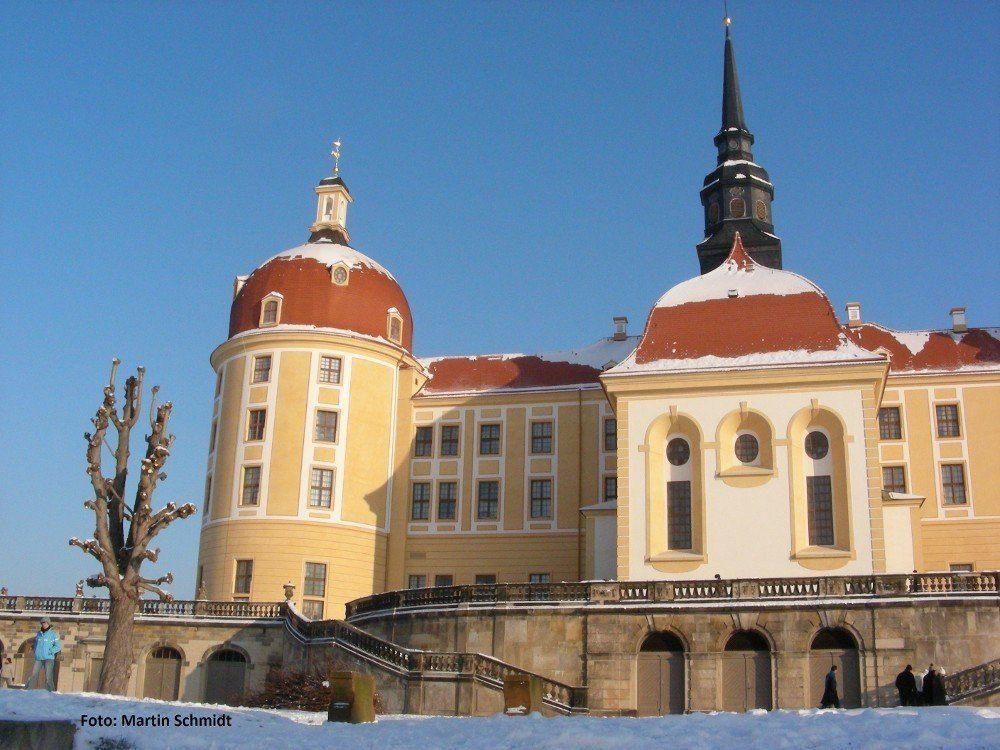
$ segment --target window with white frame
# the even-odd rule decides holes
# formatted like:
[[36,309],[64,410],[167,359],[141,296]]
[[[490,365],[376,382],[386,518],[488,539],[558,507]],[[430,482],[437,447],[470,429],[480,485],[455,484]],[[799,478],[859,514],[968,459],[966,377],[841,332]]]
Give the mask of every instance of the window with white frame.
[[251,383],[255,384],[260,383],[265,383],[270,380],[270,376],[272,359],[271,355],[259,355],[254,357],[253,368],[252,372]]
[[338,418],[338,412],[330,410],[320,410],[316,411],[315,432],[314,440],[318,442],[336,442],[337,438]]
[[532,519],[550,519],[552,516],[552,479],[533,479],[530,483],[530,515]]
[[617,502],[617,476],[613,475],[609,475],[604,477],[602,501],[606,503]]
[[478,483],[477,508],[477,520],[494,520],[498,519],[499,507],[499,480],[483,480]]
[[536,421],[531,423],[531,454],[552,454],[552,447],[553,423],[549,421]]
[[438,494],[437,517],[438,521],[447,520],[455,520],[456,514],[457,488],[457,482],[453,481],[443,481],[438,483]]
[[903,466],[882,466],[883,483],[883,487],[885,491],[896,493],[907,493],[906,485],[905,470]]
[[430,457],[433,453],[433,426],[416,426],[414,442],[414,457]]
[[342,361],[339,357],[323,355],[320,360],[319,382],[325,384],[340,384],[342,375]]
[[234,584],[233,593],[237,595],[249,595],[251,592],[253,573],[253,560],[248,559],[236,560]]
[[426,575],[420,574],[410,574],[408,577],[408,588],[413,589],[426,588]]
[[434,587],[445,587],[452,586],[454,581],[452,574],[436,574],[434,580]]
[[266,409],[251,409],[248,414],[247,433],[246,441],[250,442],[264,440],[266,425]]
[[616,418],[607,418],[604,420],[603,443],[604,451],[609,452],[613,452],[617,450],[617,422]]
[[496,574],[476,574],[474,581],[476,585],[489,585],[496,584],[497,580]]
[[445,425],[441,427],[440,456],[457,456],[459,453],[459,427],[456,425]]
[[243,470],[243,478],[240,505],[245,506],[255,506],[259,505],[261,475],[261,466],[245,466]]
[[941,470],[942,486],[944,503],[948,505],[963,505],[967,503],[967,497],[964,464],[941,464]]
[[501,443],[501,425],[495,424],[480,424],[480,444],[479,449],[480,455],[499,455]]
[[[303,593],[305,598],[324,599],[325,593],[327,574],[327,566],[325,563],[305,562]],[[319,608],[320,616],[322,615],[322,607]]]
[[424,482],[415,482],[412,486],[411,509],[411,520],[429,520],[430,516],[430,504],[431,498],[430,483]]
[[886,406],[880,408],[878,413],[879,431],[881,440],[898,440],[902,438],[902,427],[900,406]]
[[262,305],[260,324],[263,326],[270,326],[275,325],[279,322],[280,316],[280,299],[271,297],[265,299]]
[[550,583],[551,578],[549,573],[529,573],[529,583]]
[[312,468],[311,472],[309,502],[309,507],[326,508],[332,507],[332,500],[334,481],[334,473],[333,469],[325,468]]
[[959,438],[961,433],[959,419],[959,412],[957,404],[940,404],[935,407],[936,414],[937,432],[938,438]]

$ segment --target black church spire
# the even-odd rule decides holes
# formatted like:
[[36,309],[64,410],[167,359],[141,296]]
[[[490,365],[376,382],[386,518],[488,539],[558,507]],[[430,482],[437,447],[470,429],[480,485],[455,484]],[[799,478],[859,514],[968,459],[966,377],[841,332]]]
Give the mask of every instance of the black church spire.
[[725,260],[733,243],[735,234],[739,232],[749,255],[763,265],[781,269],[781,242],[773,233],[771,210],[774,192],[766,170],[754,162],[751,148],[755,140],[746,125],[729,22],[727,17],[724,53],[722,127],[714,139],[717,150],[717,167],[706,176],[701,194],[705,223],[705,239],[696,247],[702,274],[712,270]]

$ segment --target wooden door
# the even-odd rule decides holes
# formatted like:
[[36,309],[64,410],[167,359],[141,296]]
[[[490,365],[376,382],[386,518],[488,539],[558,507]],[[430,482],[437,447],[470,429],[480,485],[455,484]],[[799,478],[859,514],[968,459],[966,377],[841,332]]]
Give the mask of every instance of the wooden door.
[[103,657],[91,657],[88,661],[84,692],[97,692],[99,687],[101,672],[103,665]]
[[206,664],[206,679],[205,702],[230,705],[238,705],[244,694],[246,663],[241,654],[229,655],[234,652],[221,652],[214,655]]
[[733,651],[722,654],[722,711],[742,712],[757,708],[770,709],[772,705],[771,700],[771,668],[769,652],[757,651]]
[[178,699],[181,662],[179,653],[170,649],[157,649],[146,659],[143,693],[143,697],[171,701]]
[[837,666],[837,679],[838,691],[842,708],[857,708],[861,706],[859,657],[857,649],[815,649],[810,652],[810,679],[808,692],[809,707],[819,707],[823,695],[826,675],[833,664]]
[[684,656],[682,652],[642,652],[638,655],[637,668],[637,714],[642,717],[684,712],[685,702]]

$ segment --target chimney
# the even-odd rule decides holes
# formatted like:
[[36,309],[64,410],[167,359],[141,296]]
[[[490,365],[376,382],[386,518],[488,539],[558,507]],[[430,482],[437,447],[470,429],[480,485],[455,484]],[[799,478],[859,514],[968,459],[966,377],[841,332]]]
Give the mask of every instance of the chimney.
[[862,324],[861,311],[861,305],[857,302],[846,302],[847,322],[848,327],[852,328],[860,326]]
[[620,341],[627,339],[628,335],[627,330],[628,318],[624,316],[615,316],[613,319],[614,329],[613,340]]
[[966,311],[966,307],[954,307],[949,311],[952,319],[952,330],[956,333],[961,333],[967,331]]

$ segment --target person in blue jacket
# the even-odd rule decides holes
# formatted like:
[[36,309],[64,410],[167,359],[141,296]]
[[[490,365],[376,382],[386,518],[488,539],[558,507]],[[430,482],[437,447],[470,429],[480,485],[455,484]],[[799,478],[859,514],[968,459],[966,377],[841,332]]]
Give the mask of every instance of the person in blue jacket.
[[61,649],[60,639],[57,632],[52,628],[49,617],[43,617],[40,624],[40,630],[36,633],[34,655],[34,664],[30,675],[26,682],[25,687],[30,689],[35,684],[40,672],[44,667],[45,675],[45,688],[51,692],[55,690],[54,678],[55,660]]

